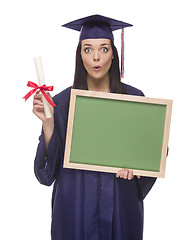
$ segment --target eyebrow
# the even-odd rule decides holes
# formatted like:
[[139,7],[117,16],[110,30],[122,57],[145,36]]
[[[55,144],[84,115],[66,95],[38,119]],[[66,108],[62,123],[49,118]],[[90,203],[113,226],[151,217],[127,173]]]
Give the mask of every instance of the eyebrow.
[[93,46],[90,44],[85,44],[82,46]]
[[105,44],[101,44],[100,46],[111,45],[108,43],[103,43]]
[[[111,44],[107,43],[103,43],[99,45],[102,46],[108,45],[109,46]],[[87,44],[87,43],[82,46],[92,46],[92,44]]]

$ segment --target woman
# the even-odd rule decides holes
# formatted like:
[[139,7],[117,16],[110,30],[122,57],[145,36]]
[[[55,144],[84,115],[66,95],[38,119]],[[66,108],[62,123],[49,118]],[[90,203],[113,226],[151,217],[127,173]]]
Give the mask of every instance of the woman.
[[[45,118],[41,97],[38,91],[34,97],[34,102],[33,113],[42,120],[43,125],[43,129],[36,155],[34,167],[36,176],[41,184],[50,186],[54,181],[54,186],[52,200],[52,222],[51,235],[53,240],[111,240],[138,240],[142,239],[143,231],[143,200],[155,182],[155,178],[142,177],[133,175],[133,172],[125,169],[120,170],[117,174],[104,173],[63,168],[64,149],[65,143],[68,113],[68,109],[71,86],[54,97],[54,101],[58,108],[52,110],[54,113],[54,117],[50,119]],[[87,89],[93,91],[109,92],[143,96],[141,91],[128,85],[121,83],[120,78],[119,61],[117,51],[114,45],[112,30],[122,27],[131,26],[128,24],[98,15],[95,15],[75,21],[63,26],[77,30],[81,30],[79,43],[76,55],[76,66],[74,83],[72,88]]]

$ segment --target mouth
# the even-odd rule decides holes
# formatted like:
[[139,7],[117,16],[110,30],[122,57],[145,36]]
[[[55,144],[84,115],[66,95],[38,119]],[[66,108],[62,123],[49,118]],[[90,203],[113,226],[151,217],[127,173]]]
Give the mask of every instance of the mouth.
[[95,66],[92,68],[96,71],[99,71],[101,68],[101,66]]

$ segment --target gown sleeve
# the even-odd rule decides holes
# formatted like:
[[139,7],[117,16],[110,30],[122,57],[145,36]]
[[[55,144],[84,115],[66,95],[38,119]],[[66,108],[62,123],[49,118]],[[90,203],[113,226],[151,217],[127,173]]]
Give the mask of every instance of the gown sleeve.
[[[47,152],[46,153],[45,146],[45,142],[43,129],[41,135],[39,138],[39,143],[38,145],[34,163],[34,172],[36,177],[41,184],[49,186],[53,183],[56,178],[57,171],[60,164],[60,158],[62,150],[61,146],[62,146],[59,134],[57,128],[58,128],[56,122],[57,117],[58,113],[57,114],[57,109],[54,109],[54,118],[55,124],[53,133],[49,143]],[[53,101],[57,104],[55,100]]]
[[48,148],[47,154],[46,155],[45,147],[45,143],[43,131],[42,132],[41,136],[39,138],[39,142],[35,159],[34,164],[34,170],[36,177],[40,183],[49,186],[53,183],[56,177],[56,173],[60,162],[60,140],[58,135],[55,129],[54,128],[53,134],[49,143]]
[[147,177],[141,176],[139,180],[135,175],[135,180],[138,190],[139,198],[140,200],[144,200],[144,199],[147,195],[151,189],[155,182],[157,178],[151,177]]
[[71,87],[69,87],[56,95],[53,99],[54,103],[59,107],[54,108],[54,130],[51,138],[49,143],[47,153],[45,150],[45,142],[43,130],[39,138],[39,142],[34,163],[34,170],[36,177],[40,183],[49,186],[54,182],[58,175],[59,170],[63,160],[64,148],[66,135],[68,112],[69,103]]

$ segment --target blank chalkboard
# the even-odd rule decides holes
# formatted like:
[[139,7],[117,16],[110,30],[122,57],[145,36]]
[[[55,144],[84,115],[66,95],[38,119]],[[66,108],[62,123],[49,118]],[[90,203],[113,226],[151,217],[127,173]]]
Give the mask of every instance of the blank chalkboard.
[[133,170],[134,174],[143,176],[164,177],[165,173],[165,167],[171,115],[172,104],[172,100],[159,99],[117,94],[72,89],[71,94],[67,133],[65,150],[64,167],[88,170],[108,172],[116,172],[120,169],[124,168]]

